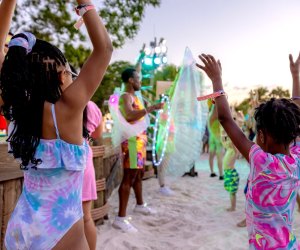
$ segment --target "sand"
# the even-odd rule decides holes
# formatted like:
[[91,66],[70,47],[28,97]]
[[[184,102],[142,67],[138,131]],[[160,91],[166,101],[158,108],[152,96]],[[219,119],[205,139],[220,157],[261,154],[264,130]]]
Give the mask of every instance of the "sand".
[[[135,204],[135,199],[132,190],[127,211],[127,214],[132,217],[131,223],[140,231],[134,234],[124,233],[113,228],[111,224],[118,211],[118,194],[116,188],[109,200],[110,205],[109,220],[103,225],[97,227],[98,234],[97,249],[105,250],[142,249],[157,249],[161,250],[176,249],[194,250],[198,249],[221,250],[244,250],[248,249],[248,240],[246,228],[237,228],[235,224],[244,218],[244,208],[245,198],[243,192],[249,170],[248,166],[245,160],[241,159],[237,161],[237,169],[240,175],[240,184],[237,196],[237,208],[235,212],[227,212],[226,210],[229,206],[229,194],[223,189],[223,182],[216,178],[209,178],[209,172],[208,159],[207,155],[202,155],[196,165],[198,173],[198,177],[184,177],[174,180],[168,179],[171,188],[175,191],[175,195],[171,197],[165,197],[158,193],[158,182],[156,178],[152,178],[143,182],[144,198],[149,205],[157,211],[156,215],[145,216],[138,214],[134,214],[132,210]],[[300,214],[296,209],[295,214],[294,223],[295,235],[300,240]]]

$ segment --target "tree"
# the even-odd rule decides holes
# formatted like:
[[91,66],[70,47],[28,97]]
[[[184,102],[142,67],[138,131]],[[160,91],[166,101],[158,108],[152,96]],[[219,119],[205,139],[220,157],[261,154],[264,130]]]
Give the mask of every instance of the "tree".
[[176,66],[173,64],[167,64],[169,65],[165,65],[162,69],[157,71],[154,75],[154,83],[156,83],[158,81],[174,81],[178,72],[177,66]]
[[290,97],[290,93],[289,90],[285,90],[281,87],[277,87],[270,92],[270,96],[276,98],[288,98]]
[[257,93],[258,96],[257,99],[259,102],[265,101],[269,98],[268,89],[269,88],[263,87],[258,87],[258,88],[253,91],[253,92]]
[[109,66],[105,74],[100,86],[95,93],[92,99],[100,108],[104,108],[104,101],[108,100],[110,95],[112,95],[116,87],[121,87],[122,81],[121,77],[121,73],[127,68],[130,67],[134,67],[129,62],[125,61],[117,61],[109,65]]
[[153,79],[148,78],[144,79],[143,80],[143,86],[153,86],[153,89],[149,90],[147,90],[145,94],[149,97],[148,98],[152,99],[156,97],[156,85],[157,81],[174,81],[178,72],[177,66],[176,66],[173,64],[169,64],[162,67],[162,68],[158,70],[153,72],[154,71],[142,70],[143,77],[144,76],[149,75],[153,77]]
[[240,104],[235,107],[236,110],[240,110],[241,111],[245,114],[247,114],[249,108],[253,108],[259,104],[257,103],[260,103],[266,101],[272,97],[277,98],[288,98],[290,95],[289,90],[284,90],[284,89],[280,87],[276,87],[275,89],[269,91],[268,88],[264,87],[260,87],[258,88],[250,91],[249,93],[249,97],[243,100]]
[[[76,49],[80,48],[80,51],[85,55],[89,53],[86,41],[85,35],[75,30],[73,26],[77,18],[76,14],[71,11],[76,2],[67,3],[63,0],[50,1],[42,0],[20,0],[17,6],[12,31],[15,32],[22,26],[22,30],[30,30],[39,38],[50,42],[57,46],[69,55]],[[146,7],[149,6],[158,7],[160,4],[160,0],[102,0],[102,4],[100,14],[112,39],[113,44],[115,48],[122,47],[127,39],[131,39],[137,34],[141,22],[144,16]],[[83,60],[82,56],[77,54],[78,58],[74,56],[68,59],[72,64],[76,64],[75,60]],[[80,66],[84,61],[77,62]]]

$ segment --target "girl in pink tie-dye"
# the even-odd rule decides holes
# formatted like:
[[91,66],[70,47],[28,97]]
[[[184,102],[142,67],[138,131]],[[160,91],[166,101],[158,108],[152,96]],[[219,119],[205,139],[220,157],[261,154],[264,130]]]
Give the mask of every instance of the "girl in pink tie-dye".
[[228,135],[236,147],[250,163],[250,173],[248,179],[248,189],[246,197],[246,216],[249,239],[249,249],[266,249],[271,250],[288,249],[295,250],[299,249],[295,236],[292,229],[293,219],[293,214],[295,206],[297,193],[300,185],[300,144],[299,140],[300,132],[300,82],[299,78],[300,66],[300,54],[295,62],[290,54],[290,67],[293,79],[293,101],[286,99],[272,99],[260,105],[256,110],[254,116],[256,121],[257,139],[257,145],[247,139],[243,133],[232,118],[226,95],[224,95],[221,76],[222,70],[220,61],[216,61],[213,56],[203,54],[199,56],[204,66],[197,64],[197,66],[205,71],[212,81],[214,91],[218,93],[218,97],[215,98],[218,114],[218,119]]

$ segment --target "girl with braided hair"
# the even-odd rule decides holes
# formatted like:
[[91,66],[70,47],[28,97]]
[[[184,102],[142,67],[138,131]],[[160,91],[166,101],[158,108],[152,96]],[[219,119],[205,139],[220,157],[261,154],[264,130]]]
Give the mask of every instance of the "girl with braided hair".
[[233,143],[250,164],[250,173],[248,179],[248,190],[246,196],[246,218],[249,237],[249,249],[298,249],[297,241],[292,229],[293,221],[293,214],[300,183],[300,143],[299,139],[300,133],[300,110],[299,106],[300,102],[300,54],[295,62],[290,54],[290,68],[293,79],[293,101],[286,99],[272,99],[259,105],[255,111],[254,117],[256,121],[257,143],[254,143],[247,138],[232,117],[227,99],[223,90],[221,63],[210,55],[203,54],[199,56],[204,66],[197,64],[200,69],[204,70],[211,80],[213,84],[213,89],[217,96],[215,100],[218,114],[218,119]]
[[[13,36],[9,44],[9,49],[3,61],[0,77],[1,96],[3,100],[2,110],[6,118],[14,123],[14,128],[8,139],[14,157],[20,160],[24,176],[24,181],[22,193],[8,223],[5,238],[5,245],[8,250],[15,249],[89,249],[84,233],[84,229],[82,205],[82,183],[88,148],[87,142],[83,138],[83,110],[98,87],[102,79],[110,60],[112,52],[112,45],[106,30],[93,5],[85,0],[78,0],[77,12],[81,15],[85,24],[93,46],[93,51],[85,63],[78,77],[73,81],[70,66],[62,52],[57,48],[49,43],[35,38],[33,34],[25,32]],[[8,12],[1,13],[1,5],[12,0],[3,0],[0,7],[1,20]]]

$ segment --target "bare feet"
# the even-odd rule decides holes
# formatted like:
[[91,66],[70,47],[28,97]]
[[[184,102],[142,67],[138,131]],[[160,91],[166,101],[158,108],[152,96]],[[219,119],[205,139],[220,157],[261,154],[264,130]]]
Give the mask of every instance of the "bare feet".
[[231,212],[235,211],[235,208],[229,207],[231,208],[227,208],[226,211]]
[[243,220],[238,223],[237,222],[237,227],[246,227],[246,219]]

